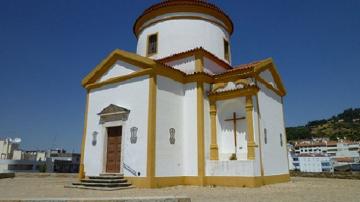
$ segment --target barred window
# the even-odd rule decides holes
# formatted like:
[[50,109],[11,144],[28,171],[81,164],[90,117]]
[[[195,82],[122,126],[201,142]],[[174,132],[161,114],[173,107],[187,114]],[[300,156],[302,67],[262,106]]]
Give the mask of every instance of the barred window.
[[230,51],[229,42],[228,41],[224,39],[224,56],[227,61],[230,61]]
[[150,56],[157,53],[158,45],[158,37],[157,33],[153,34],[152,34],[148,36],[147,47],[147,56]]

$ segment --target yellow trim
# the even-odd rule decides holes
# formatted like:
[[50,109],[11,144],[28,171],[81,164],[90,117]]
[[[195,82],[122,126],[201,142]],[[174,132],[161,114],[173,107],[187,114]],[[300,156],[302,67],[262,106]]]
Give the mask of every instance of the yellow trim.
[[[157,54],[158,52],[158,50],[159,46],[158,48],[159,43],[158,32],[150,34],[147,35],[146,51],[146,56],[149,57],[150,57]],[[150,46],[149,42],[149,38],[152,36],[155,35],[156,37],[156,50],[154,53],[150,53],[149,55],[149,44]]]
[[[224,49],[224,56],[225,60],[227,60],[230,64],[230,58],[231,60],[230,53],[230,45],[229,40],[228,40],[224,38],[223,37]],[[227,50],[225,48],[225,44],[227,44]],[[227,55],[226,52],[226,50],[227,51]]]
[[230,99],[238,97],[255,95],[259,90],[259,88],[255,86],[251,86],[245,88],[228,91],[213,93],[209,95],[210,102],[211,101],[213,101]]
[[203,54],[200,53],[200,52],[196,52],[198,53],[195,53],[195,72],[204,72],[204,63]]
[[[284,86],[280,76],[278,72],[275,64],[272,59],[273,58],[269,58],[265,60],[264,60],[256,65],[255,70],[254,68],[255,76],[260,79],[258,80],[263,83],[269,88],[281,96],[285,96],[286,94],[286,90]],[[278,89],[278,90],[274,88],[271,84],[267,85],[268,82],[261,78],[260,75],[261,71],[262,72],[266,70],[269,70],[271,74]]]
[[[197,82],[197,145],[198,149],[197,153],[198,155],[198,174],[202,179],[205,175],[205,156],[204,151],[205,153],[204,144],[204,87],[202,82]],[[203,183],[203,179],[201,183],[202,185]]]
[[256,80],[263,84],[268,88],[274,92],[278,95],[280,96],[284,96],[284,93],[281,92],[277,89],[272,86],[274,85],[272,85],[268,82],[258,75],[256,75],[255,78]]
[[118,49],[116,49],[111,53],[99,64],[82,80],[82,85],[85,86],[92,83],[96,82],[114,63],[118,60],[120,60],[140,68],[150,68],[156,66],[157,63],[153,60],[139,55]]
[[84,115],[84,127],[82,139],[81,148],[81,153],[79,169],[79,179],[83,179],[85,178],[84,165],[85,146],[86,139],[87,125],[88,112],[89,102],[89,91],[87,91],[86,94],[86,103]]
[[217,124],[216,120],[217,110],[216,105],[216,101],[210,101],[210,115],[211,135],[210,152],[210,160],[218,160],[219,158],[218,152],[217,135],[217,129],[216,124]]
[[[240,187],[258,187],[264,184],[270,184],[286,182],[290,181],[290,177],[289,174],[281,174],[283,175],[266,176],[262,177],[258,176],[251,177],[235,176],[206,176],[202,178],[195,176],[185,176],[163,177],[154,177],[153,182],[154,186],[151,188],[158,188],[171,186],[186,185],[201,186],[206,185],[204,186],[213,185],[219,186]],[[149,179],[144,177],[124,177],[137,188],[149,188]]]
[[254,160],[255,158],[255,147],[257,147],[257,146],[254,141],[254,134],[253,115],[253,103],[252,96],[246,96],[246,107],[245,105],[246,111],[246,116],[247,126],[248,138],[247,147],[248,151],[247,152],[247,156],[248,160]]
[[249,85],[249,81],[246,79],[239,79],[234,82],[236,85],[242,84],[244,86],[248,86]]
[[[154,69],[154,73],[156,74],[165,76],[182,83],[197,82],[211,83],[212,84],[225,83],[231,81],[237,81],[251,77],[255,77],[269,88],[276,91],[280,96],[284,96],[286,92],[279,75],[271,58],[262,61],[255,64],[255,67],[242,70],[241,69],[232,71],[219,75],[212,76],[202,72],[189,75],[187,75],[179,70],[174,69],[152,59],[128,52],[116,49],[106,58],[92,71],[83,79],[82,84],[85,88],[90,89],[101,87],[101,86],[122,81],[139,76],[142,76],[146,71],[142,72],[141,70],[127,78],[128,75],[113,78],[96,84],[96,81],[118,60],[120,60],[138,67],[145,69],[150,68]],[[189,52],[192,54],[198,55],[196,60],[198,64],[196,64],[197,68],[201,67],[200,71],[204,69],[204,57],[208,57],[209,53],[201,48]],[[273,76],[275,83],[279,90],[276,90],[267,84],[259,75],[263,70],[264,72],[268,68]]]
[[186,75],[184,79],[183,83],[189,83],[198,82],[209,83],[213,83],[213,78],[209,75],[203,72],[198,72],[200,73],[195,73],[191,75]]
[[[205,158],[204,137],[204,83],[198,80],[197,85],[197,145],[198,149],[197,153],[198,159],[198,175],[202,181],[199,183],[203,184],[204,183],[203,178],[205,175]],[[199,54],[195,54],[195,69],[198,71],[203,71],[204,69],[203,56]]]
[[143,69],[139,71],[132,73],[131,73],[127,75],[115,77],[109,79],[98,83],[89,84],[85,86],[85,88],[90,90],[91,89],[99,88],[106,85],[117,83],[128,80],[134,78],[142,76],[147,75],[153,72],[153,69],[147,68],[148,69]]
[[156,158],[155,154],[156,148],[156,107],[157,85],[157,80],[156,75],[152,74],[149,78],[149,85],[148,116],[148,135],[147,140],[148,138],[147,145],[147,177],[149,181],[149,187],[155,187],[153,178],[155,177],[155,166]]
[[290,180],[290,175],[288,174],[284,174],[282,175],[278,175],[268,176],[264,176],[264,184],[269,185],[267,184],[272,184],[285,182],[289,182]]
[[178,60],[194,56],[197,54],[201,54],[205,57],[209,59],[217,64],[221,67],[227,70],[230,70],[234,68],[227,62],[223,59],[221,59],[214,55],[208,51],[201,47],[199,48],[197,48],[179,53],[163,58],[156,60],[163,63],[167,63],[169,62]]

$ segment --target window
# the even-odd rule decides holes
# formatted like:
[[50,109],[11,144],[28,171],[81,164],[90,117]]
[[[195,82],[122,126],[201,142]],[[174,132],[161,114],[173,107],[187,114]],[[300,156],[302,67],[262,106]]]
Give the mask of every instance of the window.
[[158,45],[158,34],[156,33],[154,34],[152,34],[148,36],[147,47],[147,56],[149,56],[153,55],[157,53]]
[[281,132],[280,134],[280,144],[282,148],[283,144],[283,137],[281,136],[283,136]]
[[264,128],[264,143],[267,144],[267,130],[268,129]]
[[225,38],[224,41],[224,58],[228,61],[230,61],[230,50],[229,43]]

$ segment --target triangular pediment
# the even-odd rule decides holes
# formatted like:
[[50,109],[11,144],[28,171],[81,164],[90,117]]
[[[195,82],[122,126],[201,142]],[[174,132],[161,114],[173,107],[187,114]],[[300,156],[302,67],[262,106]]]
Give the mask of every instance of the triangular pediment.
[[281,96],[287,95],[286,94],[286,90],[284,86],[280,76],[272,59],[273,58],[269,58],[260,62],[255,65],[254,74],[255,72],[255,78],[262,83],[268,88],[275,91],[276,92]]
[[111,53],[98,65],[82,80],[82,84],[85,88],[88,85],[93,84],[100,81],[108,80],[115,77],[121,76],[135,72],[139,69],[144,69],[151,68],[157,65],[154,60],[129,52],[117,49]]
[[130,110],[123,107],[118,106],[113,104],[110,104],[110,105],[106,107],[99,113],[97,114],[99,115],[103,115],[116,114],[129,113],[130,111]]

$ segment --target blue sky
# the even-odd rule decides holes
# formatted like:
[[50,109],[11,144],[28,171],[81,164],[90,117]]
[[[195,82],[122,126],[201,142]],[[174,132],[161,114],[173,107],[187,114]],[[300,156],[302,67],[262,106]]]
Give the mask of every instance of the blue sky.
[[[117,48],[135,52],[136,46],[136,39],[132,32],[132,25],[138,15],[148,6],[159,1],[151,0],[135,0],[131,1],[115,0],[99,1],[61,0],[21,0],[0,0],[0,137],[21,137],[23,141],[22,146],[26,149],[45,149],[56,146],[70,150],[79,151],[83,127],[85,91],[80,84],[81,79],[110,52]],[[340,0],[309,0],[299,1],[277,0],[270,1],[264,0],[212,0],[230,15],[235,25],[235,31],[231,38],[233,64],[239,64],[269,57],[273,57],[285,83],[288,93],[285,99],[286,126],[292,126],[302,124],[314,119],[327,118],[349,107],[360,107],[360,0]]]

